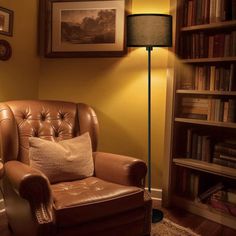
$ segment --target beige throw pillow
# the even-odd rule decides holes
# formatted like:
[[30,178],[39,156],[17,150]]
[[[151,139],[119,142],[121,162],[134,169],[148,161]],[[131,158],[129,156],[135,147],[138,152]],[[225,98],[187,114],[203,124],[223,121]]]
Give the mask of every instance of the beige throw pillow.
[[82,135],[71,139],[56,142],[50,141],[34,137],[29,138],[29,146],[30,144],[29,152],[30,166],[39,170],[43,172],[48,178],[51,183],[74,180],[78,179],[82,179],[93,175],[94,171],[94,166],[93,162],[91,142],[90,137],[88,132]]

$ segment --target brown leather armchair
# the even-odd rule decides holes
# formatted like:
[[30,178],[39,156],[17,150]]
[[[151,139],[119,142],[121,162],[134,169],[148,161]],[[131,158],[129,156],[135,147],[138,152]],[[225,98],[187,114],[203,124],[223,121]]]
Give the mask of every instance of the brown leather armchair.
[[[146,164],[141,160],[119,155],[97,152],[98,122],[94,110],[86,104],[58,101],[22,100],[20,101],[11,101],[0,104],[0,129],[1,157],[4,163],[3,184],[3,190],[6,209],[9,225],[14,235],[27,236],[45,235],[92,236],[138,236],[150,234],[151,220],[151,200],[148,194],[143,190],[146,171]],[[50,140],[58,141],[75,137],[89,131],[92,143],[95,170],[94,176],[81,180],[51,184],[41,172],[29,166],[29,137],[34,136]]]

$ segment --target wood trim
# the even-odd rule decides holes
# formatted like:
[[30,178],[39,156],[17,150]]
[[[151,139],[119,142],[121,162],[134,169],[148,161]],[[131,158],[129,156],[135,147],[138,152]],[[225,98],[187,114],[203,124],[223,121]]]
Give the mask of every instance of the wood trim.
[[225,95],[228,96],[236,96],[236,91],[217,91],[201,90],[185,90],[180,89],[176,90],[176,93],[183,94],[195,94],[210,95],[225,96]]
[[223,166],[212,163],[205,162],[193,159],[185,158],[174,158],[173,161],[176,165],[185,167],[193,169],[200,170],[206,172],[215,174],[229,178],[234,179],[236,179],[236,172],[234,168]]
[[197,119],[183,118],[175,118],[174,120],[177,122],[189,123],[196,124],[205,125],[221,127],[232,128],[236,129],[236,123],[223,122],[211,121]]
[[231,27],[236,26],[236,20],[231,21],[219,22],[207,24],[197,25],[186,27],[182,27],[180,30],[184,32],[186,31],[187,32],[191,31],[204,30],[215,29]]

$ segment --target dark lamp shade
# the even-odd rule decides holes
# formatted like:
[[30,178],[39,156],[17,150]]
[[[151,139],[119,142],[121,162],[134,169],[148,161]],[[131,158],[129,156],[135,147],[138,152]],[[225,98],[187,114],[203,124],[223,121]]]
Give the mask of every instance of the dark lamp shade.
[[164,14],[135,14],[127,16],[127,47],[147,47],[149,46],[154,47],[168,47],[172,46],[172,16]]

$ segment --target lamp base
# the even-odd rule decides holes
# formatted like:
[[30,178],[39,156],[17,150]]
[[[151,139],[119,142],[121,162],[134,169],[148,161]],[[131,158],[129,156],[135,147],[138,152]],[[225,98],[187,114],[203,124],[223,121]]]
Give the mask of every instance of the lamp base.
[[157,209],[152,209],[152,223],[156,223],[161,221],[163,219],[163,215],[164,216],[162,211]]

